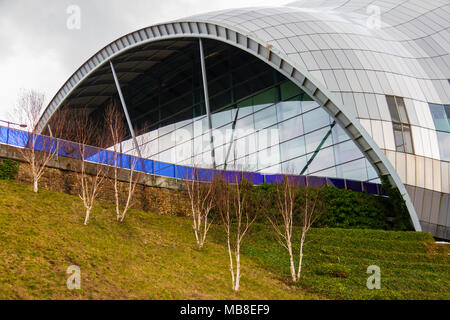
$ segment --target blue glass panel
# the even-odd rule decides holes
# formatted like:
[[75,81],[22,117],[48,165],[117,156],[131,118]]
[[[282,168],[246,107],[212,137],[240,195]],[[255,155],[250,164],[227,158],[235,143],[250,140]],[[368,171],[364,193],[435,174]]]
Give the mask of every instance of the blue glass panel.
[[25,147],[27,145],[29,137],[29,134],[26,132],[21,131],[17,130],[10,129],[9,131],[8,144],[21,147]]
[[240,183],[242,176],[241,172],[227,171],[223,171],[222,174],[223,178],[229,183]]
[[81,159],[80,152],[80,146],[76,143],[71,142],[62,140],[59,140],[58,145],[58,152],[57,150],[58,155],[63,156],[69,157],[77,159]]
[[308,186],[313,187],[321,187],[325,185],[326,185],[326,178],[320,177],[309,176],[307,177],[308,181]]
[[193,168],[184,166],[177,166],[176,169],[176,177],[177,179],[192,180],[193,176]]
[[48,137],[38,136],[34,136],[35,138],[34,149],[40,151],[51,153],[55,152],[56,146],[56,141]]
[[103,150],[91,147],[90,149],[89,147],[89,153],[91,153],[95,150],[97,152],[92,155],[86,158],[86,161],[98,163],[103,164],[108,164],[107,157],[108,155],[106,150]]
[[363,182],[363,185],[364,191],[370,194],[373,194],[377,195],[378,193],[378,185],[373,183],[371,183]]
[[201,181],[206,182],[210,182],[213,180],[214,174],[214,170],[210,169],[198,169],[198,180]]
[[276,175],[266,175],[265,177],[266,183],[273,183],[282,182],[283,180],[283,175],[279,174],[274,174]]
[[137,161],[135,166],[135,170],[138,171],[152,174],[153,172],[153,160],[143,159],[137,158]]
[[131,157],[130,155],[118,154],[118,160],[117,158],[118,163],[118,167],[123,168],[130,169],[131,167]]
[[155,161],[154,164],[154,174],[162,176],[171,177],[175,178],[175,167],[173,164],[169,164]]
[[243,175],[244,178],[255,185],[258,185],[264,183],[264,177],[263,175],[259,173],[255,173],[245,172]]
[[299,185],[301,187],[306,187],[307,177],[305,176],[300,176],[300,180]]
[[0,125],[0,143],[2,143],[6,144],[8,140],[8,128],[2,127]]
[[362,190],[362,183],[360,181],[348,180],[346,181],[347,187],[347,189],[350,190],[358,192],[361,192]]
[[332,178],[327,178],[328,184],[331,186],[341,189],[346,189],[345,181],[344,179]]

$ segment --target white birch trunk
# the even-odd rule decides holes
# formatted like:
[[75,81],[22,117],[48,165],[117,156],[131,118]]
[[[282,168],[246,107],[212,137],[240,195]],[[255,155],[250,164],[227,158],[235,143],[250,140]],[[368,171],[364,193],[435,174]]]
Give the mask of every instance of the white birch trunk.
[[85,218],[84,225],[87,225],[88,223],[91,209],[89,208],[86,209],[86,214]]
[[293,283],[294,282],[298,281],[297,280],[295,267],[293,253],[292,246],[289,240],[288,244],[288,248],[290,263],[290,270]]
[[297,280],[299,280],[301,275],[302,268],[303,252],[303,248],[306,235],[306,234],[305,230],[302,230],[302,234],[300,242],[300,246],[299,261],[298,269]]

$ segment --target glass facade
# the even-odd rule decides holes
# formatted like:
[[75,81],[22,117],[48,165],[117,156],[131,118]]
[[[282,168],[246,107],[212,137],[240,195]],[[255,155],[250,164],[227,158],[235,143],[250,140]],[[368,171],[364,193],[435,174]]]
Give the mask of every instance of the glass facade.
[[450,105],[429,104],[430,109],[433,120],[437,131],[436,132],[438,141],[439,149],[440,156],[441,160],[448,161],[450,162]]
[[[299,174],[330,130],[333,121],[327,112],[298,87],[265,63],[246,53],[222,44],[213,47],[209,41],[205,51],[210,100],[212,131],[209,130],[208,118],[205,111],[200,67],[196,45],[192,45],[192,52],[186,52],[168,65],[181,63],[178,73],[186,69],[184,76],[163,74],[162,80],[163,86],[147,81],[138,83],[127,93],[134,92],[129,99],[136,119],[147,132],[138,138],[142,154],[149,159],[175,164],[210,168],[215,164],[218,169],[250,171],[264,173],[282,173]],[[345,178],[363,181],[379,181],[375,171],[362,153],[339,125],[335,125],[314,159],[310,164],[304,174],[320,176]],[[123,143],[122,150],[133,153],[133,144],[128,140]],[[214,138],[212,145],[210,135]]]

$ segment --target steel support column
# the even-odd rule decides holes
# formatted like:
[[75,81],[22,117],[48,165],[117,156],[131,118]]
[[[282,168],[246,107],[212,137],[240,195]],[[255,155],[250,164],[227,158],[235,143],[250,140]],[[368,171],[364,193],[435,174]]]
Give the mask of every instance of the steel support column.
[[204,92],[205,102],[205,106],[208,120],[209,132],[210,136],[211,154],[212,159],[213,163],[213,167],[215,170],[216,166],[215,155],[214,144],[212,128],[212,122],[209,101],[209,97],[207,79],[205,63],[204,52],[203,47],[202,40],[200,37],[199,39],[200,59],[201,63],[202,75]]
[[113,75],[116,86],[121,102],[126,118],[130,132],[132,136],[133,142],[139,157],[142,158],[142,154],[141,154],[140,150],[132,124],[130,118],[124,98],[122,92],[112,61],[110,61],[111,70]]

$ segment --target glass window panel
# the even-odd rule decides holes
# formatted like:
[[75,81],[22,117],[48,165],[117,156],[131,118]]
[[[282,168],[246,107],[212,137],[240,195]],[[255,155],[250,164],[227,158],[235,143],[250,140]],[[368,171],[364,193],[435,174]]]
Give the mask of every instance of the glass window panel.
[[240,129],[247,130],[249,129],[254,130],[253,114],[238,120],[236,124],[236,129]]
[[286,100],[298,95],[303,91],[296,85],[293,82],[289,81],[287,82],[285,82],[280,85],[281,94],[281,98],[282,100]]
[[276,165],[276,164],[280,163],[280,149],[278,145],[277,145],[258,152],[258,166],[260,169]]
[[304,113],[308,111],[319,107],[318,103],[314,101],[310,100],[305,100],[305,98],[306,96],[306,99],[310,99],[308,95],[307,97],[306,93],[305,95],[303,95],[301,106]]
[[257,130],[269,127],[277,122],[276,109],[274,104],[273,106],[269,107],[254,114],[255,124],[255,129]]
[[403,129],[404,145],[405,152],[409,153],[413,153],[413,147],[411,134],[411,130],[409,125],[407,126],[403,125]]
[[290,118],[295,116],[301,114],[301,102],[299,101],[285,101],[277,103],[276,107],[277,109],[278,121],[283,121]]
[[366,158],[366,164],[368,175],[368,180],[370,180],[378,178],[378,176],[377,172]]
[[212,127],[215,128],[219,128],[226,124],[230,123],[232,120],[231,118],[232,114],[231,110],[226,110],[228,111],[224,111],[216,113],[211,114]]
[[450,133],[446,132],[438,132],[440,131],[436,132],[439,146],[440,156],[441,160],[448,161],[450,161]]
[[314,174],[315,176],[324,177],[328,177],[335,178],[337,174],[337,170],[336,167],[331,167],[333,168],[330,168],[316,172]]
[[175,141],[176,135],[171,133],[169,133],[162,136],[160,136],[159,139],[159,152],[166,150],[174,146],[175,146]]
[[262,169],[260,172],[266,174],[274,174],[281,173],[281,165],[279,164],[277,164],[271,167]]
[[240,158],[253,153],[256,152],[256,136],[255,134],[251,134],[247,136],[236,140],[236,141],[233,145],[228,160],[231,161],[235,158]]
[[304,155],[306,150],[305,145],[305,141],[304,137],[299,137],[294,139],[281,144],[280,143],[281,161],[283,161],[290,160],[290,159]]
[[238,106],[238,108],[243,108],[248,107],[253,105],[251,96],[250,98],[246,99],[242,101],[237,104]]
[[337,123],[333,128],[332,132],[333,136],[333,141],[334,143],[338,143],[346,141],[350,139],[349,137],[343,128]]
[[254,96],[253,98],[253,102],[254,110],[256,111],[267,106],[276,102],[275,99],[276,90],[275,88],[271,88],[271,89],[265,91],[261,93]]
[[[319,130],[306,135],[305,137],[306,147],[306,152],[309,153],[314,152],[326,135],[329,130],[329,128],[325,128],[320,130]],[[322,147],[323,148],[324,148],[331,145],[332,140],[330,135]]]
[[330,118],[327,112],[322,108],[318,108],[316,109],[311,111],[304,114],[303,115],[304,132],[307,133],[315,130],[329,125],[330,123]]
[[450,126],[450,105],[446,105],[444,106],[447,118],[449,124]]
[[285,141],[301,135],[303,134],[303,129],[302,118],[303,117],[299,116],[280,123],[278,125],[280,141]]
[[394,136],[396,147],[396,151],[404,152],[404,146],[402,130],[401,125],[397,124],[393,124],[394,132]]
[[362,159],[341,165],[336,167],[337,169],[337,177],[342,178],[354,180],[365,181],[367,180],[367,173],[365,163],[365,159]]
[[[308,168],[309,169],[309,173],[313,173],[324,169],[329,168],[335,165],[333,147],[327,147],[329,148],[321,149],[313,160],[310,164]],[[311,158],[313,154],[309,154],[307,158],[309,159]]]
[[388,106],[392,120],[395,121],[400,122],[400,118],[398,113],[395,100],[393,96],[386,96],[386,98]]
[[306,156],[301,156],[303,157],[296,158],[292,160],[288,161],[282,163],[282,169],[284,173],[298,174],[302,171],[306,164],[307,163]]
[[160,153],[159,156],[159,161],[169,163],[175,163],[176,161],[175,156],[175,152],[174,148],[172,148]]
[[362,158],[363,156],[362,152],[361,152],[352,140],[346,142],[338,144],[334,146],[336,159],[336,164],[340,164],[351,161],[357,159]]
[[180,163],[182,161],[192,157],[192,145],[193,147],[192,141],[187,141],[187,142],[180,144],[175,147],[175,156],[177,163]]
[[430,110],[436,129],[436,130],[447,131],[445,132],[450,132],[450,122],[449,124],[450,119],[449,114],[450,116],[450,106],[448,106],[444,107],[443,105],[433,104],[429,104]]
[[406,109],[403,98],[397,97],[396,98],[397,104],[401,123],[405,123],[409,124],[409,120],[408,118]]

